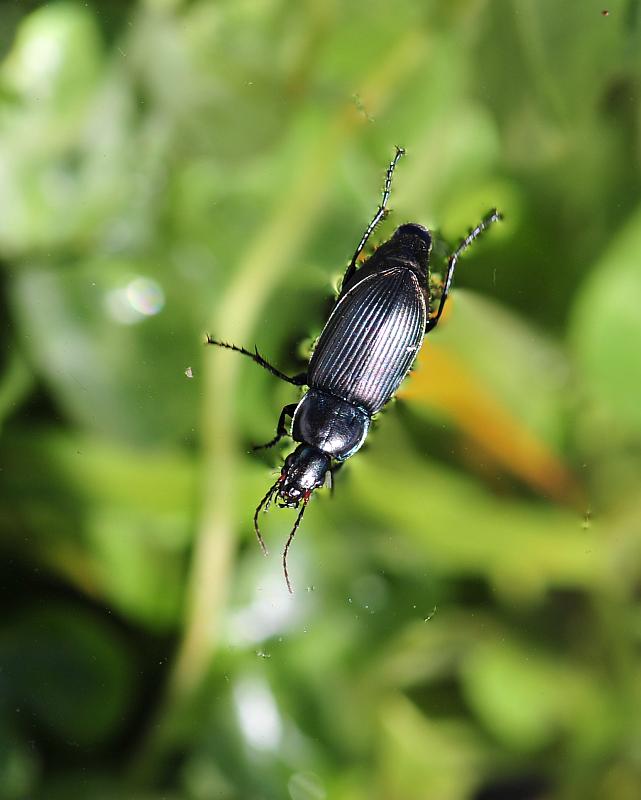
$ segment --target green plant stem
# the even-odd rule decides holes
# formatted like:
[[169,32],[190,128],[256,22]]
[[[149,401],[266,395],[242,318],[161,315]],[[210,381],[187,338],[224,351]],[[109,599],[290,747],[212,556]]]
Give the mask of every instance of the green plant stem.
[[[180,718],[193,699],[209,668],[218,643],[232,574],[236,535],[233,524],[235,477],[238,471],[238,437],[234,408],[240,370],[240,361],[207,347],[204,351],[203,375],[202,440],[203,454],[202,511],[194,546],[187,593],[184,633],[174,664],[165,701],[134,768],[138,777],[147,772],[169,743],[176,717]],[[265,302],[303,250],[321,212],[333,181],[332,167],[338,160],[337,155],[366,121],[354,107],[350,98],[321,131],[302,156],[302,163],[292,184],[278,193],[279,201],[273,214],[240,260],[236,275],[220,303],[210,330],[233,331],[237,341],[248,341]],[[424,57],[425,48],[415,31],[400,38],[368,78],[362,93],[374,115],[380,115],[400,84],[409,78]]]

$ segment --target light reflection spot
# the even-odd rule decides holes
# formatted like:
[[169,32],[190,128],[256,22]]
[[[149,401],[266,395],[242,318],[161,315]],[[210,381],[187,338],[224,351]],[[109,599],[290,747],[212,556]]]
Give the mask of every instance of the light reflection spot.
[[141,314],[145,316],[152,316],[160,312],[164,306],[165,302],[165,298],[164,293],[160,285],[155,281],[149,278],[143,277],[137,277],[129,283],[126,289],[127,297],[132,307]]
[[139,276],[131,280],[125,287],[113,289],[105,295],[104,303],[107,312],[111,318],[119,324],[128,325],[133,325],[148,317],[159,313],[165,305],[165,297],[162,287],[154,280],[143,276]]
[[241,730],[248,743],[256,749],[266,751],[275,750],[279,747],[282,736],[282,725],[280,715],[273,695],[266,682],[252,679],[246,679],[238,682],[234,688],[234,698]]
[[327,793],[319,777],[315,774],[311,772],[299,772],[293,774],[288,783],[288,791],[292,800],[325,800]]

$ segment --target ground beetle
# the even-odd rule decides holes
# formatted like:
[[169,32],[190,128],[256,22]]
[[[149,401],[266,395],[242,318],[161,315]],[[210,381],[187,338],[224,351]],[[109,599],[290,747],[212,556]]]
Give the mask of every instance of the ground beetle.
[[461,242],[449,259],[438,306],[434,314],[430,314],[430,281],[429,264],[431,237],[427,229],[416,223],[403,224],[357,269],[358,259],[372,232],[385,216],[395,166],[405,151],[398,147],[387,171],[381,203],[363,235],[346,271],[332,312],[318,340],[306,372],[290,377],[281,372],[255,352],[207,337],[207,343],[230,349],[247,356],[278,378],[298,386],[308,385],[309,389],[299,402],[285,406],[280,414],[276,436],[269,442],[254,449],[271,447],[287,434],[286,417],[292,418],[291,436],[299,445],[285,460],[278,478],[259,503],[254,515],[254,527],[263,552],[267,552],[258,524],[260,509],[268,510],[274,493],[280,506],[300,509],[283,551],[283,567],[288,589],[292,591],[287,569],[287,554],[312,492],[331,480],[332,473],[359,450],[367,435],[372,416],[388,402],[412,366],[425,335],[436,327],[441,317],[459,256],[485,228],[502,217],[495,209]]

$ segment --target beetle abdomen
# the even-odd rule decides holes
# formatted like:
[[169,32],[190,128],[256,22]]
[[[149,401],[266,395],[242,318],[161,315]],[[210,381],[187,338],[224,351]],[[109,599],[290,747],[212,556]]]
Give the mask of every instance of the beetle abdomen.
[[425,301],[416,276],[410,268],[397,267],[372,274],[356,284],[340,299],[323,330],[310,362],[308,373],[308,385],[331,393],[363,408],[372,415],[387,402],[402,381],[414,360],[423,339],[426,320]]

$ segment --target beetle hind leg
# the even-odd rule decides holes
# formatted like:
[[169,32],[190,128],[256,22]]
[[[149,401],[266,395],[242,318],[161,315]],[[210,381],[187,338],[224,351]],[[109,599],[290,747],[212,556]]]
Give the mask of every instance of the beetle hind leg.
[[459,256],[473,243],[475,239],[493,223],[502,219],[502,215],[494,208],[491,213],[480,222],[460,243],[449,259],[438,307],[436,313],[428,319],[425,329],[426,334],[436,327],[441,317],[451,286],[455,269]]

